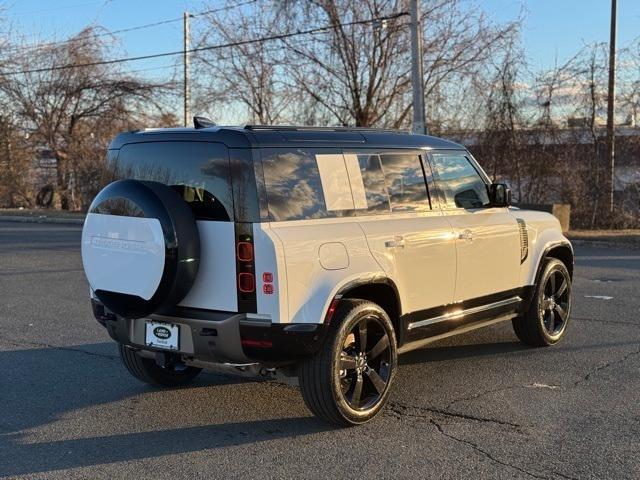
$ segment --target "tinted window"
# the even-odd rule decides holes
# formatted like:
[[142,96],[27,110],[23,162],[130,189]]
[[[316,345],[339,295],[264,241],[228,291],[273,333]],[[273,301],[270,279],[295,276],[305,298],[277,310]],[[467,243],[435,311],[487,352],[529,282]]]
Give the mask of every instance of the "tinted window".
[[224,145],[214,143],[194,142],[151,142],[124,145],[120,150],[119,156],[108,165],[108,182],[125,178],[160,182],[173,187],[191,207],[196,218],[223,221],[230,221],[233,217],[233,205],[227,149]]
[[357,158],[360,169],[366,200],[366,208],[358,209],[358,213],[366,214],[389,213],[390,209],[389,198],[381,165],[379,155],[360,154]]
[[423,172],[419,156],[414,154],[382,154],[380,157],[392,209],[395,212],[413,212],[426,211],[430,210],[430,206]]
[[264,175],[270,219],[274,221],[313,219],[348,215],[352,214],[354,210],[327,210],[316,155],[338,155],[339,151],[328,149],[300,149],[266,148],[261,150]]
[[490,204],[486,185],[476,170],[470,162],[464,155],[457,154],[432,154],[432,160],[433,168],[437,183],[445,198],[446,205],[451,208],[464,208],[468,209],[486,207]]

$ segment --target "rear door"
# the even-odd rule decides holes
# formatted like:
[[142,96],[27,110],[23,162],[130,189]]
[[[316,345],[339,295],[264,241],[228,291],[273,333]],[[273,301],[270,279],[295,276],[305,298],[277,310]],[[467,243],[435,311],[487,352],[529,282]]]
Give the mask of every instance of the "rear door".
[[503,294],[507,295],[517,287],[520,261],[520,241],[517,223],[507,208],[497,208],[491,207],[487,190],[488,180],[479,167],[466,151],[443,151],[434,152],[429,155],[443,210],[454,231],[457,256],[457,272],[454,302],[476,299],[480,303],[489,303],[494,300],[486,297]]
[[231,184],[230,162],[228,149],[222,143],[183,141],[154,141],[128,144],[122,146],[117,156],[111,154],[108,166],[108,181],[126,178],[159,182],[173,187],[191,208],[196,219],[200,237],[201,253],[200,264],[194,285],[179,306],[234,312],[238,310],[238,296],[236,286],[236,265],[233,191]]
[[451,225],[439,210],[432,209],[419,151],[383,151],[377,152],[345,151],[345,161],[350,178],[358,222],[365,234],[370,251],[385,272],[397,285],[401,301],[402,313],[422,318],[430,313],[425,310],[449,304],[453,297],[456,267],[455,246]]

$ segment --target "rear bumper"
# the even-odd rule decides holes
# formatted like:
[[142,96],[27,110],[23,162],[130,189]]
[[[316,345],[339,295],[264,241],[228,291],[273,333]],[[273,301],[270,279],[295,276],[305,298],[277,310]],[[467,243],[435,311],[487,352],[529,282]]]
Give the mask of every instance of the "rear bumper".
[[[178,354],[188,358],[211,363],[233,363],[237,364],[258,362],[266,364],[279,364],[290,363],[317,353],[324,342],[327,326],[322,324],[278,324],[251,314],[222,312],[185,308],[177,308],[166,314],[149,316],[154,321],[171,323],[179,326],[180,332]],[[152,348],[145,345],[145,319],[125,319],[110,312],[97,300],[92,298],[91,302],[94,316],[107,330],[110,336],[117,342],[142,349],[154,351],[167,351]]]

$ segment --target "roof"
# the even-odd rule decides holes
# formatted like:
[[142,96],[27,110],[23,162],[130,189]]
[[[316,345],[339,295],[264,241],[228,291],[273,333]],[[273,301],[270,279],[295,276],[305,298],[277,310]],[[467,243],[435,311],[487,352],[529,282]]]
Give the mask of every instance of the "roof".
[[117,136],[110,145],[109,149],[118,149],[128,143],[134,143],[156,141],[202,141],[222,143],[231,148],[284,147],[307,147],[400,148],[455,149],[463,149],[463,146],[447,140],[426,135],[413,134],[403,131],[363,128],[331,127],[268,126],[254,125],[244,126],[216,126],[204,128],[173,128],[147,129],[123,133]]

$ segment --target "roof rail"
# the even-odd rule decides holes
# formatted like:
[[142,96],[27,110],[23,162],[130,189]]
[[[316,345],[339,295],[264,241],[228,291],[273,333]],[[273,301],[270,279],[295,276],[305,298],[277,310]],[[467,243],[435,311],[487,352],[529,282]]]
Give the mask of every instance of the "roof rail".
[[410,134],[409,130],[403,130],[382,128],[362,127],[349,127],[337,126],[333,127],[329,126],[321,127],[323,126],[306,126],[284,125],[279,126],[259,125],[246,124],[243,128],[247,130],[263,130],[286,131],[324,131],[347,132],[367,132],[390,133],[397,133]]

